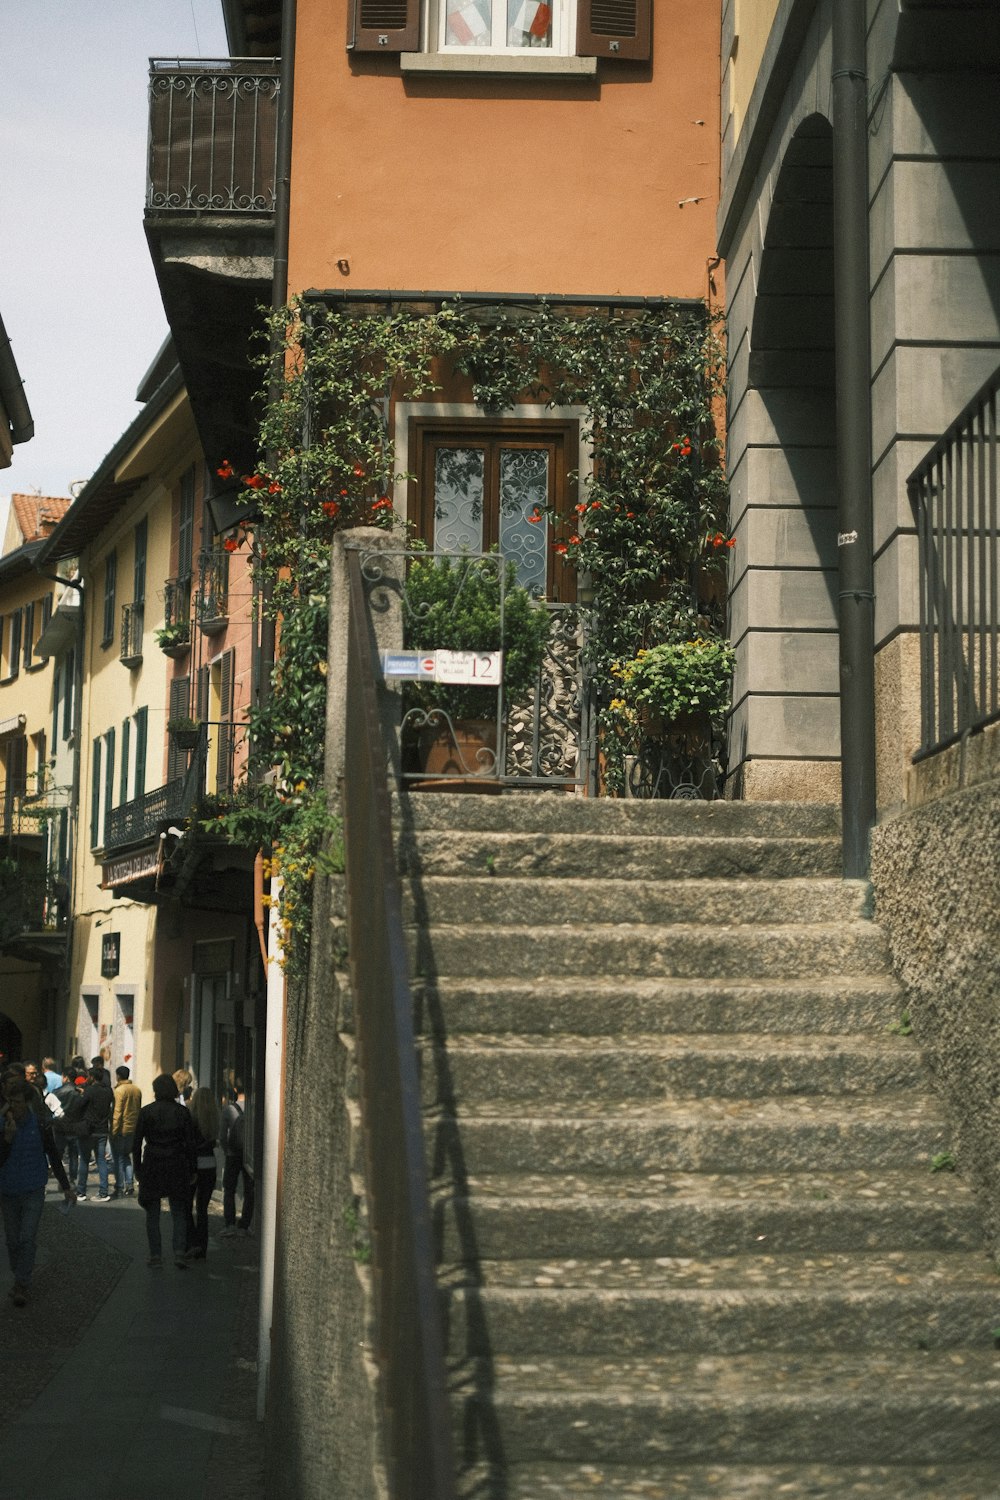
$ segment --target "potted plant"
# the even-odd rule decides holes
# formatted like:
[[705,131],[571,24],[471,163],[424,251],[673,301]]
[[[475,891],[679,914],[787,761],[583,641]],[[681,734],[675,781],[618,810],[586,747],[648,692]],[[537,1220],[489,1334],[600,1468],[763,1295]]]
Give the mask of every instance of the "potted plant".
[[156,643],[165,655],[172,658],[176,658],[184,654],[190,647],[190,625],[186,620],[166,624],[154,632]]
[[185,750],[192,750],[197,746],[201,730],[201,721],[186,717],[176,717],[169,720],[167,724],[167,729],[178,748]]
[[699,639],[664,643],[641,651],[620,669],[620,679],[625,701],[634,709],[645,732],[653,738],[672,730],[690,728],[694,720],[721,722],[730,707],[734,654],[727,641],[719,638]]
[[615,693],[601,717],[614,732],[625,758],[626,795],[710,798],[717,796],[724,776],[722,723],[730,706],[734,653],[724,638],[699,638],[663,643],[638,652],[635,657],[614,669]]
[[[504,562],[500,556],[419,556],[411,562],[405,588],[404,615],[404,648],[415,652],[452,651],[503,652],[503,701],[507,705],[533,692],[549,633],[549,613],[515,579],[514,562]],[[404,727],[421,729],[422,768],[435,773],[494,775],[497,759],[498,701],[496,688],[421,682],[406,689]]]

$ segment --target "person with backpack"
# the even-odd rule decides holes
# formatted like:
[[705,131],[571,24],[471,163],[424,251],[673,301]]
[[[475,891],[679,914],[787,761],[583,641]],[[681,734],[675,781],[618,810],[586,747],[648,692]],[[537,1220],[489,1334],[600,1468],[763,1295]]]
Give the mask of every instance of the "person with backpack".
[[68,1204],[75,1201],[76,1194],[64,1169],[54,1141],[51,1117],[34,1086],[13,1070],[6,1070],[2,1078],[2,1102],[0,1106],[0,1205],[10,1266],[15,1280],[8,1295],[16,1308],[26,1305],[35,1258],[37,1235],[44,1205],[48,1172],[50,1167]]
[[244,1234],[249,1233],[254,1209],[254,1180],[245,1162],[246,1101],[242,1080],[236,1079],[230,1093],[229,1101],[222,1110],[220,1142],[224,1155],[223,1182],[223,1200],[224,1226],[221,1237],[233,1237],[237,1232],[235,1197],[237,1184],[242,1175],[242,1202],[238,1230]]

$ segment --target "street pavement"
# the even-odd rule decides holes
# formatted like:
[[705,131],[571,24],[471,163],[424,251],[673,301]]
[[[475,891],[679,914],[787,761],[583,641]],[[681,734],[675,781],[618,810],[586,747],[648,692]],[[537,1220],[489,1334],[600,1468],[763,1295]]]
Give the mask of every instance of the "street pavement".
[[[77,1204],[67,1213],[60,1212],[61,1194],[49,1183],[30,1302],[21,1310],[0,1294],[0,1500],[202,1500],[254,1500],[263,1494],[263,1432],[256,1420],[257,1248],[254,1237],[218,1238],[223,1223],[217,1194],[213,1202],[208,1258],[179,1271],[170,1252],[170,1213],[160,1214],[165,1260],[161,1269],[148,1268],[144,1215],[135,1198]],[[9,1284],[5,1247],[1,1247],[4,1294]]]

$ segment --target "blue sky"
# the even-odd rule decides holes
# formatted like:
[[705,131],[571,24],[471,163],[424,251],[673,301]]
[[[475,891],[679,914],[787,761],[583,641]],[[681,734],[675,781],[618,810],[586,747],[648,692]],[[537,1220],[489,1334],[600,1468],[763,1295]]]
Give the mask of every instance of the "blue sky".
[[4,7],[0,78],[0,305],[35,424],[35,438],[15,448],[12,468],[0,472],[0,490],[65,495],[74,481],[88,479],[138,411],[134,393],[167,331],[142,227],[146,152],[146,87],[149,57],[217,57],[227,55],[220,0],[19,0]]

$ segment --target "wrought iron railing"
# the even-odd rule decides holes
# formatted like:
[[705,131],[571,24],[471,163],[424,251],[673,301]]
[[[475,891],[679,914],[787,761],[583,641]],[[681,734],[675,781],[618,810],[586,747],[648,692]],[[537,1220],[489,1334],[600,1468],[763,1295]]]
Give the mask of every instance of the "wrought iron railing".
[[109,851],[154,838],[165,822],[182,820],[188,815],[196,800],[196,790],[191,784],[191,776],[177,777],[165,785],[108,810],[105,829],[104,850]]
[[165,582],[163,592],[165,626],[189,626],[191,609],[191,577],[187,577],[169,579]]
[[377,1353],[381,1372],[393,1500],[452,1500],[455,1486],[440,1311],[436,1285],[408,962],[394,852],[384,751],[359,558],[349,553],[350,600],[348,642],[344,814],[351,979],[357,1034],[366,1178],[372,1236]]
[[998,398],[1000,378],[999,369],[974,397],[909,478],[908,490],[918,532],[919,564],[922,732],[919,759],[1000,717],[1000,532],[998,528]]
[[151,66],[147,214],[190,212],[248,215],[273,214],[275,198],[277,125],[279,81],[277,61],[255,59],[232,59],[216,61],[154,60]]
[[122,605],[122,616],[120,658],[122,662],[131,665],[141,660],[143,652],[144,606],[142,602]]
[[197,614],[200,626],[204,629],[228,618],[229,554],[223,551],[203,553],[199,560],[199,568],[197,602]]
[[[459,705],[470,700],[469,686],[426,690],[426,683],[417,682],[403,693],[404,710],[401,727],[404,778],[413,784],[446,776],[451,781],[491,780],[519,787],[587,786],[593,769],[595,725],[591,690],[584,665],[584,619],[580,606],[548,604],[540,600],[535,605],[549,614],[549,633],[534,681],[521,682],[512,693],[504,680],[471,690],[479,706],[463,714]],[[371,611],[382,613],[390,595],[397,598],[403,623],[403,650],[429,608],[420,586],[414,594],[409,568],[413,562],[426,563],[431,555],[419,548],[362,555],[361,570]],[[452,608],[464,612],[463,591],[474,588],[478,572],[494,581],[495,639],[506,640],[507,574],[500,553],[461,553],[470,583],[461,582]],[[462,629],[444,635],[464,636]]]

